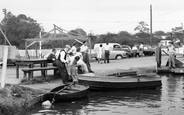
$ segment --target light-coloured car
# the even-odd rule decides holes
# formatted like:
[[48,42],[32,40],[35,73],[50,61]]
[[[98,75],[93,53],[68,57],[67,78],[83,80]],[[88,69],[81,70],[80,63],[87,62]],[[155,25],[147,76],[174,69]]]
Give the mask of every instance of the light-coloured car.
[[[110,54],[109,59],[120,59],[128,57],[127,56],[127,52],[126,51],[122,49],[121,45],[117,43],[109,43],[110,49]],[[98,43],[94,45],[93,54],[91,56],[92,58],[96,58],[97,59],[98,48],[100,47],[100,44],[102,44],[102,47],[106,45],[106,43]],[[103,52],[102,58],[104,58],[104,54]]]

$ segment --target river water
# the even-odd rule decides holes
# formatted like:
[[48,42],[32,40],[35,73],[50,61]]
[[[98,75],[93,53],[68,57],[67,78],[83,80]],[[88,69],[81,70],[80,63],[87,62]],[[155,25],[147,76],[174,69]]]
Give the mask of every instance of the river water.
[[[49,109],[44,108],[39,104],[35,106],[32,110],[24,114],[25,115],[80,115],[180,115],[184,114],[184,75],[183,75],[162,74],[161,76],[160,74],[162,81],[162,86],[160,89],[154,90],[141,90],[119,91],[111,91],[99,92],[101,91],[95,92],[90,92],[87,99],[80,100],[72,102],[68,102],[56,103]],[[46,113],[40,113],[41,110],[50,110],[50,112]]]

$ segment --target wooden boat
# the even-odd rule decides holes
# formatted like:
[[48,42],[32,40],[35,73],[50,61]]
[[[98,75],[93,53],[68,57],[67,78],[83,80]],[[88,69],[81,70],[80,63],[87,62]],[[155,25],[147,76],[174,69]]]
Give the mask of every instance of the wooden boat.
[[184,74],[184,67],[176,68],[169,69],[169,67],[160,67],[162,68],[157,68],[157,73],[167,73],[180,74]]
[[43,95],[42,99],[43,97],[42,101],[49,100],[52,102],[54,98],[55,103],[56,102],[67,101],[73,101],[78,99],[82,99],[87,97],[89,91],[89,87],[77,84],[72,84],[70,85],[62,85],[57,87],[53,89],[48,93]]
[[139,75],[127,76],[122,73],[123,74],[119,73],[112,74],[108,76],[103,77],[97,76],[92,73],[88,73],[90,74],[84,74],[80,75],[78,79],[79,79],[79,84],[86,85],[90,87],[90,89],[97,90],[111,90],[128,89],[146,88],[156,88],[161,86],[162,85],[160,76],[156,75],[158,74],[143,75]]

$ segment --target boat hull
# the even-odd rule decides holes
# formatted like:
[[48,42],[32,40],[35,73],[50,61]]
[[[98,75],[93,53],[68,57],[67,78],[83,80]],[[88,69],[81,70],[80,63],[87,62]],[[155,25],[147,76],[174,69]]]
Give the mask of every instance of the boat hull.
[[[72,88],[68,88],[63,90],[62,89],[66,86],[65,85],[61,86],[60,86],[53,89],[48,93],[44,95],[43,96],[43,101],[48,100],[53,101],[53,98],[55,102],[71,101],[74,101],[75,100],[87,98],[88,93],[89,91],[89,87],[88,87],[81,85],[74,85],[70,87]],[[56,92],[60,90],[61,90],[62,90],[62,91],[58,93]]]
[[136,76],[116,77],[110,77],[112,78],[106,77],[100,77],[80,76],[79,79],[79,84],[84,85],[90,86],[89,87],[90,89],[95,90],[113,90],[130,89],[146,88],[153,88],[153,89],[161,86],[162,85],[160,77],[140,77]]

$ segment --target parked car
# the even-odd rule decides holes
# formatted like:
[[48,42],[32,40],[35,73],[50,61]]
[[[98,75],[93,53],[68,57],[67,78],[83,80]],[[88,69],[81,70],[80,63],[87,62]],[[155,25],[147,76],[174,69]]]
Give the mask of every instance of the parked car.
[[[110,48],[111,50],[110,49],[110,54],[109,59],[117,59],[126,58],[127,56],[127,52],[126,51],[122,49],[121,45],[117,43],[109,43]],[[101,44],[102,44],[102,47],[107,44],[105,43],[98,43],[94,45],[93,54],[91,56],[92,58],[96,58],[97,60],[97,52],[100,45]],[[102,58],[104,58],[104,54],[103,53]]]
[[133,57],[133,52],[130,46],[126,45],[121,45],[122,49],[126,51],[127,53],[128,58],[129,57]]
[[[151,56],[155,54],[155,49],[149,45],[144,45],[143,50],[144,57],[145,56]],[[136,56],[139,56],[139,51],[137,50],[138,51],[134,51],[136,52]],[[138,48],[139,48],[139,45],[134,45]]]
[[155,55],[155,49],[153,48],[149,45],[144,45],[143,55],[144,54],[146,56],[150,56]]
[[[11,65],[15,66],[16,64],[15,63],[16,59],[7,59],[7,65]],[[0,59],[0,66],[4,65],[3,64],[3,59]]]
[[[7,65],[11,65],[15,66],[17,64],[15,63],[17,59],[20,59],[20,54],[17,52],[16,51],[15,59],[7,59]],[[3,64],[3,58],[0,58],[0,66],[4,65]]]

